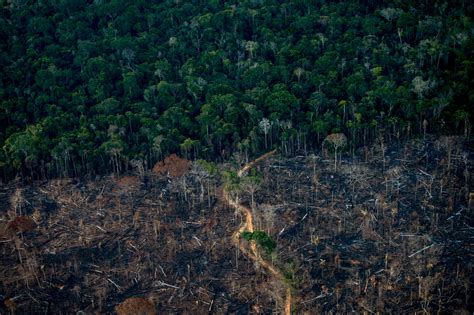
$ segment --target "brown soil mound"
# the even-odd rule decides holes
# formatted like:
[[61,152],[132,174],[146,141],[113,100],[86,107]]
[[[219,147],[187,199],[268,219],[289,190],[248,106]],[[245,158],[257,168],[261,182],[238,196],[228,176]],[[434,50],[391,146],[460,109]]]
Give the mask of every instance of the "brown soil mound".
[[155,307],[153,303],[147,299],[141,298],[129,298],[119,305],[115,307],[115,311],[116,311],[118,315],[156,315]]
[[190,163],[188,160],[180,158],[175,154],[171,154],[163,161],[156,163],[153,169],[153,173],[158,174],[164,175],[168,174],[173,177],[177,177],[181,176],[186,173],[190,165]]
[[15,233],[20,232],[26,232],[34,230],[36,228],[36,224],[32,218],[25,216],[19,216],[9,222],[7,226],[7,230]]

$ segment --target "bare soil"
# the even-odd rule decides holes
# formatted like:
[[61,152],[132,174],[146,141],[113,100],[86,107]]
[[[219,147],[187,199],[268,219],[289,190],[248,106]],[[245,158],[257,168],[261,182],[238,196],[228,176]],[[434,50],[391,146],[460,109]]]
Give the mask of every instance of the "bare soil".
[[122,303],[115,307],[115,312],[116,310],[117,315],[156,315],[155,305],[150,301],[146,299],[142,298],[128,298]]

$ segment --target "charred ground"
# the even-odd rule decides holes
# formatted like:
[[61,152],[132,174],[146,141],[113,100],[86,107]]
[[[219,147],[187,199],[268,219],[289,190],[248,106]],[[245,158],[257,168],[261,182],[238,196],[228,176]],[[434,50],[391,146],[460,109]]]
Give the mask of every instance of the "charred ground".
[[[297,313],[370,312],[414,313],[419,311],[436,312],[472,312],[472,268],[473,244],[472,145],[460,138],[445,137],[437,139],[429,138],[387,148],[381,143],[339,161],[336,170],[330,156],[312,155],[275,156],[257,165],[254,175],[259,181],[242,181],[235,187],[241,201],[254,209],[256,228],[266,232],[277,244],[277,250],[266,258],[284,271],[295,293],[293,308]],[[211,313],[270,313],[281,308],[283,286],[256,266],[232,246],[231,237],[243,219],[222,201],[222,181],[198,163],[181,163],[190,169],[180,177],[167,177],[162,164],[158,173],[92,180],[57,180],[26,186],[4,186],[1,193],[0,288],[2,312],[33,313],[60,313],[75,311],[110,313],[128,297],[144,297],[153,303],[160,312],[204,314]]]

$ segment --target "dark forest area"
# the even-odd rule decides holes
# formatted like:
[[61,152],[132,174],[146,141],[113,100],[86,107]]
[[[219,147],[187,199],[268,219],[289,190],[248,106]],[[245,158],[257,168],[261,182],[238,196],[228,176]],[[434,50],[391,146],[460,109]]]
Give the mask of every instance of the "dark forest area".
[[387,142],[402,141],[428,133],[470,135],[473,110],[473,4],[468,1],[262,1],[159,1],[1,0],[0,16],[0,169],[2,180],[7,181],[16,177],[27,180],[124,172],[138,166],[147,170],[170,153],[177,153],[186,158],[224,161],[235,153],[252,157],[275,146],[287,151],[318,149],[328,134],[343,133],[348,137],[348,151],[370,145],[382,136]]

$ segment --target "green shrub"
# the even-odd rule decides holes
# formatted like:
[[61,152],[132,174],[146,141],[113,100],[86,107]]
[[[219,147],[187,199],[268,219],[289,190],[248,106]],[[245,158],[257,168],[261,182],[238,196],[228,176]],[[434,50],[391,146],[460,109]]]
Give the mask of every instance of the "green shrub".
[[267,254],[270,254],[275,250],[276,246],[276,242],[273,240],[271,238],[268,234],[263,231],[258,231],[250,232],[246,231],[241,234],[244,239],[248,241],[252,240],[256,242],[258,246],[259,246],[264,249]]

